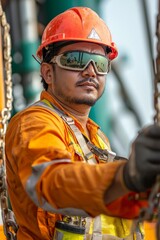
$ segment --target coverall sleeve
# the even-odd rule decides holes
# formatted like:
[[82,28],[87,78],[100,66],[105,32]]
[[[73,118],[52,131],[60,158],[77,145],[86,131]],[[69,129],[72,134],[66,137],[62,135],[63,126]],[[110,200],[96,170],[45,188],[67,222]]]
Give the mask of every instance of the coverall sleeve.
[[[69,139],[67,128],[61,118],[48,110],[36,107],[32,107],[21,114],[14,117],[8,127],[7,133],[6,152],[8,161],[13,161],[12,166],[17,173],[24,188],[31,199],[40,207],[54,212],[59,208],[63,214],[63,209],[70,209],[71,214],[76,209],[83,209],[85,212],[94,217],[100,214],[105,214],[123,217],[124,207],[125,205],[125,216],[128,218],[134,218],[141,207],[138,202],[128,200],[127,196],[123,197],[116,202],[116,211],[112,204],[106,206],[104,202],[104,193],[109,186],[110,186],[119,167],[125,163],[122,161],[104,164],[91,165],[80,162],[74,162],[72,158],[71,151],[72,144]],[[12,151],[7,151],[10,147],[12,148]],[[130,207],[130,206],[132,206],[132,213]]]

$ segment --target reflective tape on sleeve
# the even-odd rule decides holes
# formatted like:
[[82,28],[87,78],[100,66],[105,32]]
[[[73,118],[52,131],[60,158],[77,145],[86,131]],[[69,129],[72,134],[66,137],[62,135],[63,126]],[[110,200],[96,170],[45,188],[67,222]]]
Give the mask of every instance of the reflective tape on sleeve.
[[69,159],[62,159],[60,160],[56,160],[41,164],[36,165],[32,167],[32,173],[30,177],[28,179],[25,186],[26,190],[27,193],[34,203],[39,207],[45,210],[46,211],[58,214],[60,214],[72,216],[81,216],[85,217],[89,216],[86,212],[80,209],[70,208],[65,208],[59,209],[55,208],[51,205],[42,197],[41,200],[41,204],[38,200],[38,197],[36,191],[36,185],[38,182],[41,176],[47,167],[54,164],[61,163],[69,163],[72,161]]

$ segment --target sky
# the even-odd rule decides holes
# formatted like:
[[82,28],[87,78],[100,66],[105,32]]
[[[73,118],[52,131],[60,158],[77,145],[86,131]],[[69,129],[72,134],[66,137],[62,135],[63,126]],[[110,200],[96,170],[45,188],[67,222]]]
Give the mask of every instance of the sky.
[[[119,85],[112,71],[107,77],[107,106],[109,107],[114,124],[114,131],[111,131],[111,141],[118,153],[123,155],[128,156],[130,150],[130,146],[140,128],[153,123],[154,110],[153,99],[154,84],[153,86],[154,77],[152,71],[152,60],[149,54],[147,41],[147,37],[145,29],[145,25],[142,8],[140,0],[102,0],[101,5],[101,15],[107,24],[112,34],[113,40],[117,45],[119,52],[118,58],[113,63],[118,69],[122,77],[124,87],[128,93],[141,120],[141,127],[137,123],[135,117],[125,106],[125,102],[121,97]],[[156,57],[156,38],[155,34],[156,28],[156,18],[158,5],[158,1],[152,0],[153,1],[147,0],[147,7],[152,35],[154,57]]]

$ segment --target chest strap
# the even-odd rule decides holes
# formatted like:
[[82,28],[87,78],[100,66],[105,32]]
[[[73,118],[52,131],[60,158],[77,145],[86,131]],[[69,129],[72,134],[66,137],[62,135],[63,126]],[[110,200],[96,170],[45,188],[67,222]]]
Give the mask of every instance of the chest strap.
[[65,114],[62,110],[58,109],[57,107],[46,100],[42,100],[35,103],[34,102],[34,106],[42,106],[51,110],[58,114],[66,123],[70,128],[74,134],[81,148],[84,155],[84,160],[90,164],[96,164],[97,162],[93,154],[94,154],[104,161],[110,162],[114,160],[116,156],[117,155],[113,152],[106,149],[104,150],[100,148],[97,147],[93,144],[83,135],[79,129],[75,124],[74,120],[69,116]]

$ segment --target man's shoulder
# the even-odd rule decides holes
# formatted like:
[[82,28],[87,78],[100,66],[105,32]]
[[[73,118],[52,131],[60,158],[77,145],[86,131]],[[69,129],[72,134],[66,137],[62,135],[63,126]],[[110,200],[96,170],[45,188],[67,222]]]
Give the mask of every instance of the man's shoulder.
[[14,115],[15,116],[12,116],[9,122],[8,127],[11,126],[17,126],[24,123],[25,124],[29,124],[41,122],[49,122],[58,121],[59,123],[62,121],[59,115],[54,111],[50,108],[38,104],[36,104],[40,102],[38,101],[28,106]]

